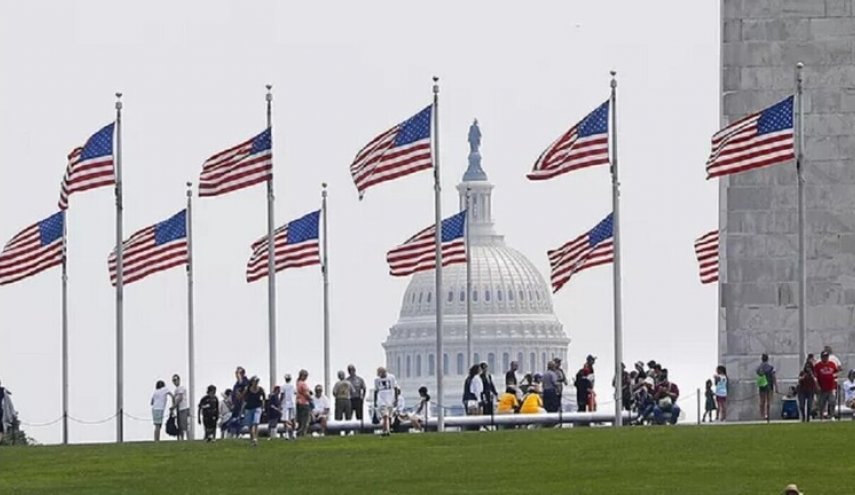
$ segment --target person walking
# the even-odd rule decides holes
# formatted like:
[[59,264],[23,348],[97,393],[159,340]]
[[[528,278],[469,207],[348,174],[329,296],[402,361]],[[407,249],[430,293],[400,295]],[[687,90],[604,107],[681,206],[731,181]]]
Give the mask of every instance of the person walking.
[[[354,394],[354,388],[351,382],[347,380],[344,371],[337,372],[338,380],[333,387],[334,409],[334,420],[339,421],[350,419],[352,412],[352,403],[351,399]],[[342,436],[346,435],[346,432],[343,430],[340,432]]]
[[366,388],[365,381],[356,374],[356,369],[354,365],[350,364],[347,369],[348,371],[348,380],[354,388],[351,397],[351,415],[346,419],[353,419],[354,417],[361,422],[363,421],[364,407],[364,400],[366,393]]
[[299,371],[296,387],[296,402],[297,412],[298,436],[302,437],[308,434],[309,422],[312,406],[312,402],[311,389],[307,383],[308,373],[304,368]]
[[381,419],[383,436],[389,436],[391,431],[391,415],[395,407],[397,383],[396,378],[382,366],[377,369],[377,376],[374,381],[374,404]]
[[761,363],[756,370],[756,381],[758,388],[760,413],[760,417],[764,420],[768,420],[769,416],[770,404],[773,393],[777,391],[776,372],[774,367],[769,362],[769,355],[764,352],[761,356]]
[[247,378],[245,369],[239,365],[235,371],[235,377],[236,381],[232,389],[234,394],[237,394],[237,396],[241,396],[244,390],[248,387],[249,383],[249,379]]
[[814,367],[810,360],[806,360],[802,370],[799,375],[796,388],[799,411],[800,418],[802,422],[809,422],[811,418],[816,394],[819,387],[814,371]]
[[173,399],[173,408],[177,413],[177,421],[178,431],[177,440],[181,441],[189,438],[188,434],[190,411],[190,405],[186,388],[182,386],[179,375],[175,374],[172,378],[172,382],[175,388],[172,393]]
[[256,375],[249,379],[249,384],[243,395],[244,403],[243,403],[245,423],[249,428],[251,443],[253,446],[257,446],[258,440],[258,426],[260,422],[262,412],[265,406],[265,392],[263,388],[259,386],[259,379]]
[[726,421],[727,411],[728,383],[728,379],[726,367],[720,364],[716,369],[716,374],[714,375],[715,393],[715,398],[717,409],[716,419],[719,421]]
[[216,436],[216,429],[219,416],[219,401],[216,395],[216,386],[209,385],[206,390],[206,394],[200,401],[197,408],[197,420],[198,424],[204,424],[204,437],[206,442],[211,442],[215,440]]
[[[172,397],[172,395],[166,387],[164,382],[162,380],[158,380],[155,386],[155,390],[151,398],[150,403],[152,410],[152,415],[154,427],[154,441],[159,443],[164,417],[164,413],[166,409],[168,399]],[[2,414],[2,407],[0,407],[0,414]]]
[[814,370],[819,387],[819,409],[820,419],[830,418],[834,415],[836,397],[837,383],[839,368],[836,363],[830,360],[830,353],[824,350],[820,356],[820,361],[814,365]]
[[232,417],[233,404],[232,399],[232,389],[226,389],[223,394],[223,400],[219,402],[218,410],[220,431],[221,431],[221,439],[225,437],[228,425]]

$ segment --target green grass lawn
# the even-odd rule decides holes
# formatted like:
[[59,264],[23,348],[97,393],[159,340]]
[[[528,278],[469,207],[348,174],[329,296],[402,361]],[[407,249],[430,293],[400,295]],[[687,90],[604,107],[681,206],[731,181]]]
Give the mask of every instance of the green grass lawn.
[[807,495],[855,493],[855,464],[848,457],[855,432],[855,423],[829,423],[674,427],[549,429],[412,435],[309,438],[294,442],[264,440],[254,449],[245,441],[196,442],[181,444],[175,442],[0,448],[0,493],[171,493],[310,493],[419,494],[423,493],[646,494],[778,494],[787,483],[796,482]]

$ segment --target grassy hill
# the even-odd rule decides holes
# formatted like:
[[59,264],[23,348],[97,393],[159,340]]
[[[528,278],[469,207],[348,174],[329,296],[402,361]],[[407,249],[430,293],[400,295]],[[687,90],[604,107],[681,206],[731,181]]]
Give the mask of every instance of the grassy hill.
[[412,435],[309,438],[294,442],[264,440],[254,449],[245,441],[196,442],[180,444],[175,442],[96,445],[0,448],[0,494],[75,493],[312,493],[421,494],[461,493],[482,494],[516,493],[591,494],[777,494],[787,483],[796,482],[807,495],[854,493],[855,464],[846,458],[855,434],[854,422],[683,427],[549,429]]

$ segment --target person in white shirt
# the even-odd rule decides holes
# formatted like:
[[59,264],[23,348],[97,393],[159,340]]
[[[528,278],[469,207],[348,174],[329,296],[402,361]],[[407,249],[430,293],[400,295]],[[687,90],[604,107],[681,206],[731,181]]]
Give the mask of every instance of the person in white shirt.
[[178,440],[184,440],[187,435],[190,411],[190,406],[186,388],[180,384],[180,376],[176,374],[172,376],[172,381],[175,387],[172,394],[173,398],[173,404],[172,409],[177,411]]
[[321,428],[320,436],[324,436],[326,432],[328,419],[330,411],[330,401],[323,393],[323,388],[320,384],[315,387],[313,402],[311,424],[320,424]]
[[296,419],[296,388],[292,382],[292,378],[290,374],[284,375],[285,383],[281,386],[282,394],[282,399],[281,401],[283,413],[283,419],[286,430],[286,440],[296,439],[295,421]]
[[[855,409],[855,369],[850,369],[848,373],[847,379],[843,382],[842,386],[844,393],[844,401],[845,405],[851,409]],[[851,417],[855,420],[855,414]]]
[[481,403],[481,399],[484,389],[484,383],[480,376],[480,365],[473,365],[469,374],[469,394],[466,403],[467,415],[478,415],[482,414]]
[[164,414],[167,404],[167,399],[172,396],[162,380],[158,380],[156,383],[156,388],[153,394],[150,402],[152,409],[152,413],[154,428],[154,441],[156,442],[160,441],[160,435],[163,422]]
[[383,367],[379,367],[377,371],[377,376],[374,381],[374,403],[378,414],[380,415],[382,424],[382,435],[387,437],[390,433],[391,424],[390,417],[395,406],[397,382],[395,377],[391,374]]

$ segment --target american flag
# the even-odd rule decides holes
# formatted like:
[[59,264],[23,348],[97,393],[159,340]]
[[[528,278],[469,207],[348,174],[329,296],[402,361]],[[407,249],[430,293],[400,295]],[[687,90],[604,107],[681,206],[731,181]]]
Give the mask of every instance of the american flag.
[[786,162],[795,159],[794,142],[793,106],[794,97],[790,96],[772,106],[743,118],[717,132],[712,138],[712,150],[706,164],[707,179],[713,178]]
[[[151,274],[184,264],[188,263],[188,247],[186,223],[186,210],[183,210],[166,220],[138,231],[123,243],[123,285],[137,281]],[[117,274],[116,263],[116,254],[115,249],[111,253],[108,260],[111,282],[115,287]]]
[[0,285],[10,284],[62,263],[63,255],[64,211],[60,211],[41,221],[28,227],[11,239],[5,246],[0,256]]
[[67,169],[62,181],[58,205],[61,210],[68,209],[68,197],[73,193],[115,184],[115,178],[113,156],[113,145],[114,123],[110,123],[89,138],[84,146],[76,148],[69,153]]
[[526,176],[531,180],[546,180],[571,171],[609,163],[608,134],[609,102],[606,101],[560,137],[547,148],[538,158],[531,173]]
[[366,189],[374,185],[408,175],[432,167],[431,142],[431,125],[432,107],[428,106],[414,116],[379,135],[359,151],[350,167],[351,174],[361,199]]
[[220,195],[267,181],[272,178],[272,144],[271,129],[267,128],[260,134],[242,143],[214,155],[205,161],[199,183],[199,197]]
[[712,231],[702,236],[695,241],[695,252],[698,260],[699,266],[700,279],[702,284],[706,284],[718,281],[719,259],[719,235],[718,231]]
[[[391,276],[404,276],[423,271],[436,269],[435,242],[435,224],[416,234],[401,245],[389,251],[387,257]],[[466,262],[466,248],[464,239],[466,212],[465,210],[442,221],[441,242],[441,252],[442,266]]]
[[[274,260],[276,272],[289,268],[308,266],[320,263],[319,232],[319,225],[320,211],[314,211],[279,228],[274,231]],[[252,244],[252,255],[247,265],[247,282],[253,282],[268,275],[268,236],[264,236]]]
[[560,290],[569,280],[575,274],[589,268],[613,262],[614,256],[613,231],[613,215],[609,214],[606,218],[589,231],[575,239],[554,250],[548,251],[548,256],[551,267],[551,280],[554,292]]

